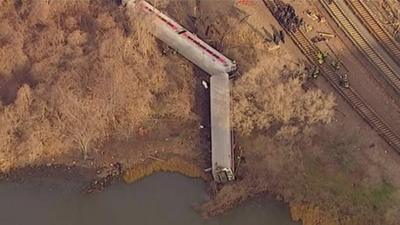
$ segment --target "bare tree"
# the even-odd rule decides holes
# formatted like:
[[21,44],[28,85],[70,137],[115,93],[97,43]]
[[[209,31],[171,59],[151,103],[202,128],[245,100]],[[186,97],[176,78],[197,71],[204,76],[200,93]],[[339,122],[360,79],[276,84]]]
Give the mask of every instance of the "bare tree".
[[[333,96],[324,94],[319,90],[311,90],[306,92],[301,88],[302,81],[298,78],[288,78],[281,75],[282,71],[278,69],[270,70],[256,68],[249,71],[246,75],[237,81],[233,93],[233,122],[235,127],[243,134],[250,134],[253,130],[262,129],[268,129],[272,123],[281,124],[288,127],[280,132],[283,134],[292,134],[297,130],[296,126],[301,127],[305,125],[311,125],[320,122],[329,123],[334,114],[333,108],[335,104]],[[270,58],[268,63],[273,62]],[[298,71],[293,71],[293,73],[298,73]]]

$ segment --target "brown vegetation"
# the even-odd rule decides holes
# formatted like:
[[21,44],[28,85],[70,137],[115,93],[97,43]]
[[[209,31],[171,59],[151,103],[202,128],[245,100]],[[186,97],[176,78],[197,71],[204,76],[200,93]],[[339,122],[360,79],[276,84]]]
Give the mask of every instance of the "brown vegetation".
[[[233,122],[236,129],[244,135],[248,135],[255,130],[266,130],[276,123],[282,128],[277,132],[281,136],[293,136],[297,133],[299,128],[307,127],[319,122],[326,123],[330,122],[334,114],[333,108],[335,105],[333,96],[324,94],[319,90],[304,91],[301,86],[303,77],[299,77],[285,76],[285,74],[291,75],[299,72],[300,68],[289,69],[288,67],[282,69],[279,65],[283,58],[270,56],[265,62],[259,62],[267,66],[252,68],[246,75],[235,83],[233,94],[233,102],[234,106],[233,115]],[[288,65],[293,67],[295,65]]]
[[[181,61],[177,67],[180,56],[160,56],[156,41],[147,32],[146,24],[124,14],[123,10],[110,1],[68,0],[51,1],[41,0],[3,0],[0,4],[0,171],[6,171],[14,167],[51,162],[53,158],[64,159],[64,155],[73,156],[71,160],[96,157],[102,154],[114,160],[114,156],[133,167],[124,174],[127,181],[134,181],[155,171],[178,171],[190,176],[199,177],[205,176],[199,166],[205,167],[210,156],[199,150],[208,148],[207,141],[200,146],[196,117],[192,110],[194,95],[193,69]],[[343,218],[350,223],[362,217],[365,224],[398,224],[398,207],[395,203],[398,191],[381,167],[359,149],[368,150],[367,143],[358,143],[349,133],[360,132],[332,122],[328,127],[324,125],[332,120],[335,103],[332,96],[315,89],[306,92],[301,88],[303,68],[300,61],[294,58],[285,46],[275,52],[269,52],[266,41],[244,22],[242,15],[232,7],[230,1],[193,1],[180,1],[181,8],[163,1],[175,14],[174,18],[186,25],[190,6],[198,4],[201,14],[195,23],[199,35],[237,61],[243,74],[233,85],[233,122],[238,133],[237,141],[246,159],[239,168],[238,181],[222,187],[214,198],[203,206],[208,215],[222,212],[236,203],[265,191],[278,195],[291,204],[294,219],[303,219],[305,224],[342,224],[338,218]],[[178,149],[177,158],[169,158],[174,149]],[[209,24],[214,25],[207,36],[206,31]],[[160,160],[152,158],[167,155]]]
[[[191,119],[189,115],[193,98],[188,94],[191,87],[178,81],[167,79],[165,72],[166,62],[157,49],[156,42],[146,31],[146,25],[137,19],[125,17],[123,9],[114,4],[100,1],[2,1],[0,9],[0,97],[2,104],[0,104],[0,170],[7,170],[12,167],[25,165],[70,152],[78,156],[81,155],[86,159],[112,137],[125,138],[136,132],[139,125],[153,117],[178,117],[184,120]],[[187,67],[176,71],[177,75]],[[165,106],[161,111],[160,105]]]
[[202,178],[207,181],[210,177],[206,175],[202,169],[197,166],[192,162],[188,162],[181,158],[177,157],[170,157],[167,159],[152,159],[148,161],[140,163],[141,164],[133,165],[131,169],[127,169],[123,175],[123,179],[128,183],[132,183],[142,178],[157,172],[163,171],[164,172],[177,172],[189,177]]
[[[223,186],[212,200],[203,205],[204,214],[208,216],[222,213],[239,202],[266,192],[273,194],[291,205],[293,218],[307,224],[363,224],[399,224],[396,215],[399,208],[396,204],[398,200],[398,189],[381,164],[373,164],[369,155],[368,143],[376,141],[366,140],[360,141],[360,132],[353,127],[357,122],[349,118],[344,122],[336,122],[344,117],[334,114],[337,105],[332,93],[328,94],[316,89],[305,91],[301,88],[304,78],[303,62],[295,57],[291,43],[284,44],[277,50],[269,52],[264,37],[253,32],[259,26],[258,31],[269,28],[271,21],[259,24],[250,22],[251,18],[257,22],[256,14],[253,10],[249,19],[250,25],[217,21],[222,24],[234,24],[226,35],[223,45],[227,53],[239,63],[243,75],[233,84],[233,120],[237,133],[236,142],[246,160],[241,163],[236,183]],[[379,151],[384,147],[380,146],[373,151]],[[221,38],[216,32],[217,40]]]

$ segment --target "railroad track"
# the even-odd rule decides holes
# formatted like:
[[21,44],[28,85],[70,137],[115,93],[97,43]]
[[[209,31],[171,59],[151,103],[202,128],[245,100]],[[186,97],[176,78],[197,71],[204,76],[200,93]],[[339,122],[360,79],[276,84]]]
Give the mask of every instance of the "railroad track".
[[382,25],[376,18],[362,0],[346,0],[348,6],[351,8],[354,13],[364,24],[374,36],[378,40],[379,40],[382,45],[389,54],[394,58],[396,62],[400,65],[400,45],[386,29]]
[[[339,77],[333,67],[327,63],[319,64],[317,60],[317,55],[320,51],[306,36],[301,30],[294,33],[286,31],[288,34],[306,57],[314,66],[318,66],[322,74],[334,88],[357,112],[391,147],[399,153],[400,153],[400,136],[395,133],[390,127],[373,109],[353,88],[344,88],[339,85]],[[276,7],[274,0],[263,0],[266,7],[274,14]]]
[[320,0],[320,2],[335,21],[342,29],[352,41],[358,48],[378,70],[382,73],[384,78],[393,88],[396,92],[400,94],[400,73],[399,75],[400,66],[399,68],[395,61],[391,63],[387,61],[391,58],[384,50],[384,52],[375,49],[379,44],[376,39],[372,40],[365,36],[362,32],[346,14],[338,3],[334,0],[329,4],[324,0]]

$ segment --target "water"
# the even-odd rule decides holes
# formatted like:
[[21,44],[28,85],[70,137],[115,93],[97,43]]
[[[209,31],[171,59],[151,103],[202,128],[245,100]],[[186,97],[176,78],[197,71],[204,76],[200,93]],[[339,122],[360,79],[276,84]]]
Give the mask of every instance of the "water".
[[202,202],[206,199],[205,186],[201,180],[191,179],[177,174],[167,173],[158,173],[133,184],[127,185],[122,183],[114,185],[102,192],[90,195],[78,194],[79,184],[63,180],[35,180],[25,184],[0,183],[0,225],[201,225],[299,225],[290,221],[288,209],[282,204],[273,200],[253,200],[243,204],[225,215],[208,219],[204,219],[193,210],[193,205]]

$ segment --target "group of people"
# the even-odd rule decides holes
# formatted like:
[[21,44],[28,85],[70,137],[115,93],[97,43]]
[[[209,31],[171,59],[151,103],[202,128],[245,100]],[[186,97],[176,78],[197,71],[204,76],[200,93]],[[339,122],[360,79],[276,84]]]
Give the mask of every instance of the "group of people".
[[274,14],[277,19],[282,26],[287,30],[291,32],[296,32],[300,27],[303,23],[303,19],[296,15],[295,9],[289,4],[285,4],[281,3],[277,8]]

